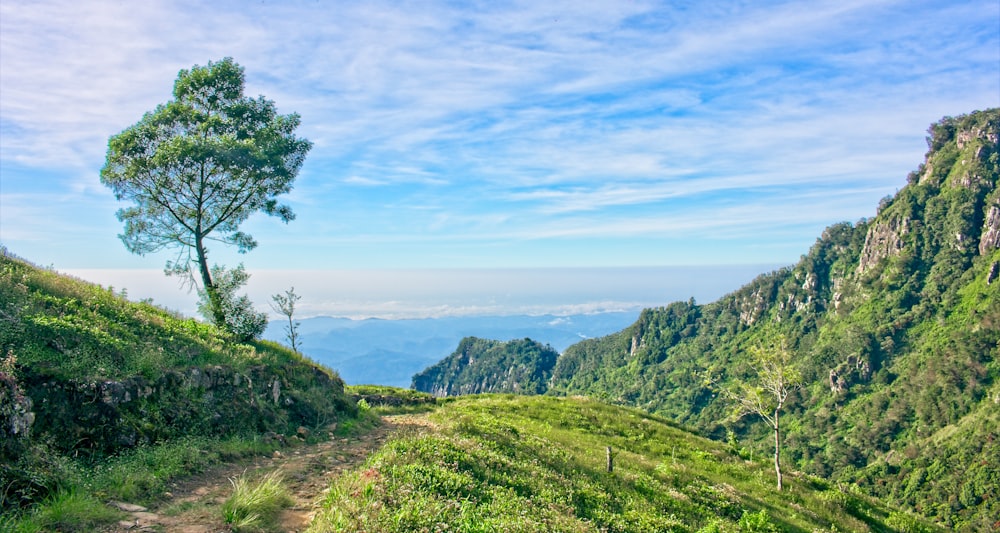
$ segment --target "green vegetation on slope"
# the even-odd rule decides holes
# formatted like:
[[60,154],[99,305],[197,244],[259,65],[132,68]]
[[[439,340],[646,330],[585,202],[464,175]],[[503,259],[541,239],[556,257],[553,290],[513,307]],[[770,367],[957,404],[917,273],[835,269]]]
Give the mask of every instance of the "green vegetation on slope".
[[261,438],[295,434],[298,426],[315,427],[356,416],[356,405],[345,395],[343,382],[334,373],[272,342],[241,343],[217,328],[175,315],[148,303],[132,303],[108,288],[67,277],[17,258],[0,249],[0,451],[0,511],[26,510],[44,501],[57,502],[69,493],[68,503],[79,504],[78,492],[92,498],[107,487],[121,497],[148,497],[165,480],[192,468],[160,472],[160,460],[141,464],[118,484],[95,481],[121,457],[142,456],[145,450],[171,450],[191,439],[208,439],[193,450],[208,457],[214,447],[248,450],[261,450]]
[[229,335],[210,325],[177,315],[146,302],[137,303],[127,300],[125,294],[32,265],[3,251],[0,255],[0,346],[16,355],[19,366],[24,372],[68,380],[113,380],[136,376],[155,378],[167,370],[195,366],[226,365],[240,371],[258,365],[279,365],[297,359],[305,364],[304,359],[277,345],[270,343],[235,343]]
[[[927,160],[909,176],[907,185],[894,196],[882,200],[876,218],[830,226],[796,265],[764,274],[733,293],[705,306],[689,301],[643,311],[636,323],[619,333],[571,345],[557,361],[546,392],[557,395],[584,395],[657,413],[721,441],[732,430],[750,452],[770,453],[773,439],[766,426],[748,418],[733,420],[732,405],[719,392],[753,375],[749,351],[775,332],[787,338],[805,385],[788,398],[783,455],[791,467],[846,483],[856,483],[895,506],[912,509],[948,526],[972,531],[1000,527],[1000,432],[996,413],[1000,394],[1000,108],[945,119],[929,128]],[[505,370],[501,367],[477,369],[483,376]]]
[[807,385],[790,399],[785,452],[792,464],[805,471],[847,482],[861,482],[865,489],[894,505],[915,510],[955,529],[988,530],[1000,514],[1000,440],[996,414],[1000,378],[1000,187],[1000,109],[943,120],[930,128],[927,159],[898,194],[882,201],[877,218],[829,227],[797,265],[761,276],[741,289],[706,306],[684,301],[643,312],[638,322],[621,333],[572,345],[555,365],[550,391],[557,394],[586,394],[662,414],[719,439],[732,429],[754,450],[769,450],[767,428],[748,420],[732,421],[727,403],[719,400],[711,379],[723,386],[749,375],[747,351],[772,328],[789,338]]
[[451,355],[414,376],[412,388],[439,396],[486,393],[540,394],[544,392],[559,354],[552,348],[527,338],[505,342],[468,337],[460,342],[458,347]]
[[[436,429],[403,435],[387,444],[359,468],[335,480],[310,531],[366,531],[375,532],[446,531],[474,532],[599,531],[624,532],[663,531],[935,531],[913,516],[890,511],[866,497],[805,475],[789,475],[786,491],[779,493],[773,490],[773,473],[766,461],[749,463],[728,446],[695,436],[658,417],[586,399],[519,396],[468,396],[446,401],[429,416]],[[613,449],[613,472],[607,472],[607,446]]]

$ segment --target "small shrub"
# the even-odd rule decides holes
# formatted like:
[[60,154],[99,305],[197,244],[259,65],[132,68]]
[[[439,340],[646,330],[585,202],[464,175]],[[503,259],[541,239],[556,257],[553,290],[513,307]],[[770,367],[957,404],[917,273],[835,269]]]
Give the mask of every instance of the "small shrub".
[[746,533],[777,533],[778,529],[772,524],[766,510],[762,509],[756,513],[744,512],[738,523],[741,532]]
[[886,525],[897,531],[905,533],[928,533],[934,530],[921,522],[916,517],[897,511],[892,511],[886,521]]
[[699,529],[697,533],[722,533],[723,530],[720,521],[715,520],[710,523],[700,529]]

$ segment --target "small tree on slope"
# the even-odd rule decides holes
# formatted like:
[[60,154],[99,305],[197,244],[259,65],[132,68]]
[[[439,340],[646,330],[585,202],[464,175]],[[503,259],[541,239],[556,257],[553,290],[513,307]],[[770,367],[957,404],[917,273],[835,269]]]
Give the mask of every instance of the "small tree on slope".
[[780,414],[791,392],[801,386],[802,378],[800,372],[792,363],[792,352],[788,349],[786,337],[780,334],[775,334],[762,343],[750,348],[751,366],[755,377],[752,382],[740,381],[731,387],[722,389],[722,394],[737,405],[739,417],[755,413],[768,423],[774,433],[774,463],[777,479],[777,489],[782,491],[782,475],[780,461],[781,439]]
[[294,320],[294,316],[296,304],[302,297],[294,292],[294,286],[283,294],[276,294],[272,296],[272,301],[271,308],[280,313],[288,319],[288,324],[285,328],[286,336],[290,344],[291,349],[299,354],[299,347],[301,343],[301,338],[298,332],[298,329],[301,323]]

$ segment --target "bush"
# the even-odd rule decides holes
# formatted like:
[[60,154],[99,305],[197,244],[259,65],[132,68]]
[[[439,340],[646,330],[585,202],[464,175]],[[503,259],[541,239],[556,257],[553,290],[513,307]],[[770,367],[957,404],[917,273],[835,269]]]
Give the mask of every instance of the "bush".
[[738,523],[741,532],[748,533],[777,533],[778,529],[772,524],[766,510],[762,509],[756,513],[750,513],[745,510]]

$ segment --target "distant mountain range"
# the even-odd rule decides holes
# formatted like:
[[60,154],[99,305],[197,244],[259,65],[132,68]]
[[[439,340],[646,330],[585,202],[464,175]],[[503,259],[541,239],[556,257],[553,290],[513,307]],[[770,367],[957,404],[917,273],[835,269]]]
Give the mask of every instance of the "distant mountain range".
[[[388,320],[384,319],[355,319],[331,317],[318,317],[301,320],[302,352],[313,360],[335,369],[348,384],[375,384],[410,387],[412,376],[449,355],[463,338],[472,336],[500,340],[508,340],[530,338],[561,352],[571,345],[585,339],[599,337],[622,330],[638,318],[640,311],[629,311],[561,316],[549,315],[483,316]],[[263,338],[285,343],[287,322],[275,321],[270,323]]]

